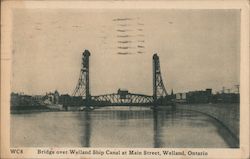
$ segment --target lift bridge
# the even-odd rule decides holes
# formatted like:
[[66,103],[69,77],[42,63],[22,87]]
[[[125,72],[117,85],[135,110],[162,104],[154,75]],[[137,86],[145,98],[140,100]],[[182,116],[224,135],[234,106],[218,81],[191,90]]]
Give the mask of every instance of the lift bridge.
[[88,106],[137,106],[168,105],[170,102],[169,98],[168,100],[167,92],[163,83],[160,68],[159,56],[156,54],[153,55],[153,96],[135,93],[130,93],[129,91],[125,90],[121,90],[119,89],[117,93],[107,94],[95,96],[92,96],[90,93],[89,65],[90,53],[88,50],[85,50],[82,55],[82,61],[79,79],[75,89],[74,88],[73,96],[76,97],[81,97],[83,100],[82,106]]

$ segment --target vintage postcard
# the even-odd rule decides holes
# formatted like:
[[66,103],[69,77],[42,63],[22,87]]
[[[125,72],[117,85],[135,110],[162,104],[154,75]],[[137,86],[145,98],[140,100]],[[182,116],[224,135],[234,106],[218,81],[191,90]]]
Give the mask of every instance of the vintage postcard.
[[164,158],[245,159],[249,158],[249,4],[248,0],[230,1],[213,0],[205,1],[111,1],[2,1],[1,10],[1,158],[141,158]]

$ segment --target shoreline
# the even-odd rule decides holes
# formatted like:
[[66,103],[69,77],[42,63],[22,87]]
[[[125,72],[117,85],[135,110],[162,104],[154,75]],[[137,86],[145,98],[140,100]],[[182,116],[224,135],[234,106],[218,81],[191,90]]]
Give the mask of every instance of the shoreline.
[[183,105],[178,105],[177,104],[176,109],[183,110],[195,111],[209,116],[215,119],[225,126],[234,136],[236,139],[237,140],[239,141],[239,136],[240,132],[239,127],[240,129],[239,120],[240,116],[239,111],[239,104],[226,104],[222,103],[224,104],[201,104],[191,105],[187,104]]

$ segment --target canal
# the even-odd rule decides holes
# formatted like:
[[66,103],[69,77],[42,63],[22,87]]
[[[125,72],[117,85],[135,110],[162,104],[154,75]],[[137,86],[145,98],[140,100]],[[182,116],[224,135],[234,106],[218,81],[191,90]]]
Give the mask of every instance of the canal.
[[16,147],[103,147],[117,147],[124,148],[128,147],[157,148],[225,148],[236,147],[236,143],[228,131],[221,123],[210,117],[197,112],[185,110],[175,110],[165,109],[156,111],[148,108],[136,107],[108,107],[88,112],[44,112],[15,114],[11,114],[11,146]]

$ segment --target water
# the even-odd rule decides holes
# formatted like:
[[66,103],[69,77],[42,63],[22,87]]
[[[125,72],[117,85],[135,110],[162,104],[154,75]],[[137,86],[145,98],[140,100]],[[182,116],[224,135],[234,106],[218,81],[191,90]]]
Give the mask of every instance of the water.
[[180,110],[173,111],[171,110],[163,110],[155,111],[148,109],[129,109],[119,107],[114,109],[103,108],[99,110],[95,110],[90,112],[43,112],[37,113],[15,114],[11,114],[11,145],[14,147],[22,146],[23,147],[121,147],[119,148],[134,147],[150,148],[154,147],[191,148],[221,148],[234,147],[234,143],[231,138],[230,134],[222,125],[212,118],[196,112]]

